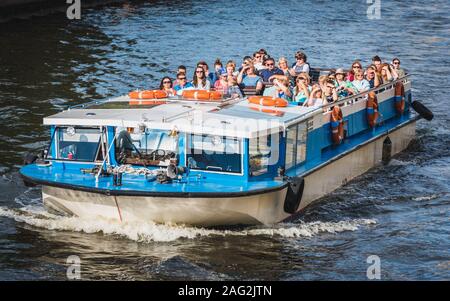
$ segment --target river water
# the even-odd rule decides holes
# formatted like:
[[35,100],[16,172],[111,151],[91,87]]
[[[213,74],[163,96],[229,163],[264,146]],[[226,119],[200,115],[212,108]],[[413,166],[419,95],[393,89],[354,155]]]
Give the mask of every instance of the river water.
[[[81,20],[69,20],[61,13],[0,23],[0,212],[0,280],[42,279],[66,279],[67,257],[74,254],[81,258],[81,279],[244,280],[366,280],[367,256],[378,255],[381,263],[381,279],[404,280],[450,279],[450,114],[448,108],[450,61],[450,1],[381,1],[381,19],[367,19],[367,1],[185,1],[136,2],[83,10]],[[206,229],[148,223],[130,224],[56,217],[46,212],[41,204],[40,188],[25,188],[18,174],[24,153],[41,148],[49,138],[48,129],[42,126],[42,118],[75,104],[123,94],[134,88],[155,87],[163,75],[174,75],[177,65],[186,64],[190,75],[197,61],[206,60],[211,66],[216,58],[237,60],[260,48],[265,48],[274,57],[285,55],[292,62],[295,50],[304,49],[311,65],[317,67],[349,67],[353,59],[361,59],[365,66],[375,53],[388,60],[398,55],[404,68],[413,74],[413,98],[423,101],[435,114],[433,122],[419,121],[417,125],[417,140],[407,150],[393,159],[389,165],[374,168],[321,200],[293,222],[269,227]]]

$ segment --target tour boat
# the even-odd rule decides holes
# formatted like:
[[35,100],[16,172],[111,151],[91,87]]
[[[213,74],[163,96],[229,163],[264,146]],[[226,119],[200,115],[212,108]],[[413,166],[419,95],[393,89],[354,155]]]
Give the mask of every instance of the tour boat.
[[274,224],[298,214],[307,206],[378,164],[389,161],[390,157],[404,150],[414,138],[416,122],[421,117],[432,120],[433,114],[418,101],[412,101],[411,82],[408,75],[365,92],[341,99],[336,102],[319,107],[308,107],[255,95],[247,97],[223,95],[217,92],[195,91],[185,92],[180,96],[169,96],[161,91],[139,91],[115,98],[79,105],[45,118],[43,123],[51,128],[49,147],[38,156],[28,155],[20,172],[27,185],[42,185],[43,204],[51,211],[91,219],[101,218],[114,219],[122,222],[143,221],[200,226]]

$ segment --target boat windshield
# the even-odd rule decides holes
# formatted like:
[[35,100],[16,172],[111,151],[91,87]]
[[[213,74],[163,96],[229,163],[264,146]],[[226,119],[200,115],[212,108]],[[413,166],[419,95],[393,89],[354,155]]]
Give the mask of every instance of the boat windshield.
[[176,160],[178,153],[178,133],[162,130],[151,129],[127,128],[118,127],[116,130],[116,159],[121,164],[126,164],[158,166],[168,166],[171,160]]
[[187,164],[193,169],[194,169],[218,172],[237,173],[241,173],[242,167],[242,154],[241,139],[236,138],[208,135],[199,135],[191,134],[188,135],[187,150]]
[[99,128],[90,128],[68,127],[58,127],[54,136],[54,138],[56,149],[56,159],[64,160],[93,162],[95,159],[102,160],[101,155],[101,151],[99,154],[99,149],[101,132]]

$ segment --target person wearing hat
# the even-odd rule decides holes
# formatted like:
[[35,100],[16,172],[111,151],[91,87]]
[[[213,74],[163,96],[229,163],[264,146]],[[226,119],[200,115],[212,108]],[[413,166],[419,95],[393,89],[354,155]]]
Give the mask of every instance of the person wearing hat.
[[228,90],[228,74],[226,69],[225,68],[221,68],[218,70],[219,78],[214,84],[214,86],[215,90],[220,92],[224,94],[226,94]]
[[339,98],[343,97],[347,97],[349,95],[353,94],[353,90],[351,86],[351,82],[346,81],[345,78],[346,73],[345,72],[342,68],[338,68],[335,73],[335,84],[337,93]]

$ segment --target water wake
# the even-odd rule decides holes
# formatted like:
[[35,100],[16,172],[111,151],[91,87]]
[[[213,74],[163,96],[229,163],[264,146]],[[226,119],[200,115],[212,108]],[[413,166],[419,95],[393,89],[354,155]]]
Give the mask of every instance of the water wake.
[[304,237],[312,237],[321,233],[337,233],[345,231],[356,231],[360,226],[376,224],[376,221],[372,219],[358,219],[335,222],[323,222],[317,221],[297,224],[293,223],[283,223],[272,226],[253,227],[239,230],[220,230],[199,228],[181,225],[176,225],[158,224],[151,222],[122,222],[101,218],[95,220],[76,217],[66,217],[54,215],[47,212],[44,208],[33,205],[24,207],[20,209],[12,209],[4,207],[0,207],[0,216],[11,218],[19,222],[43,229],[63,231],[72,231],[88,233],[102,233],[106,235],[115,235],[139,242],[168,242],[183,238],[188,239],[211,236],[277,236],[289,238]]

